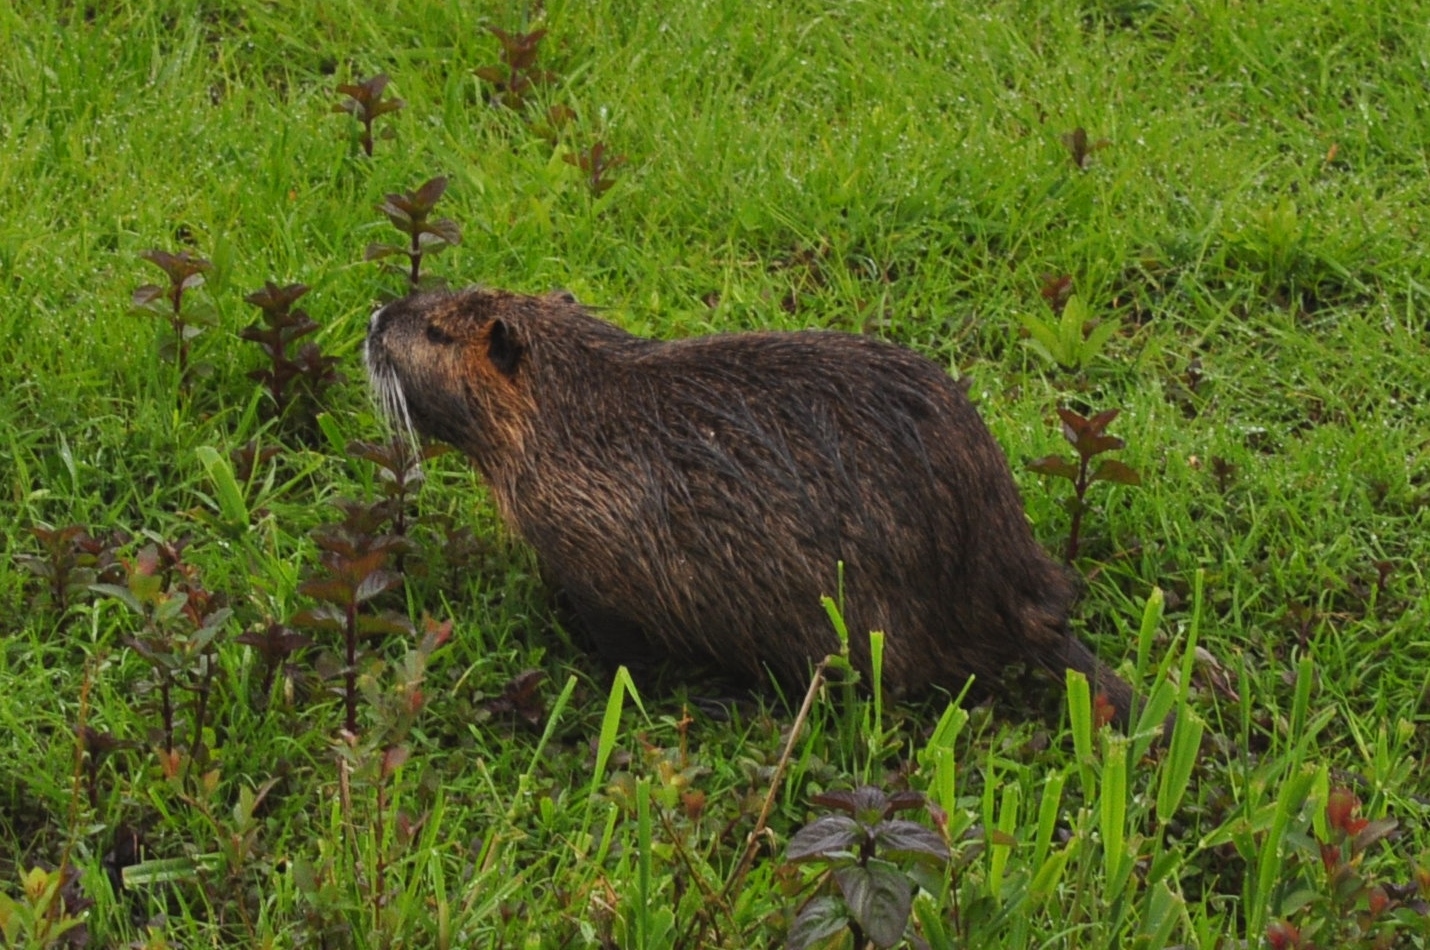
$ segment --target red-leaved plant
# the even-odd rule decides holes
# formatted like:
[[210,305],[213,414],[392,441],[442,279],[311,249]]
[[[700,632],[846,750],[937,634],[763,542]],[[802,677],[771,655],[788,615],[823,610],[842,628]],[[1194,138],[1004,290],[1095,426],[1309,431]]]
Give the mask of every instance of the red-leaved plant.
[[[370,158],[373,154],[374,141],[373,126],[376,119],[382,115],[398,111],[405,106],[404,100],[394,97],[383,99],[382,94],[390,80],[386,74],[381,73],[353,84],[342,84],[337,87],[337,92],[345,97],[331,107],[334,112],[352,115],[361,124],[360,143],[365,154]],[[390,129],[384,137],[390,137]]]
[[212,262],[184,251],[174,254],[157,249],[143,251],[139,256],[163,270],[170,280],[167,287],[154,284],[143,285],[134,291],[132,301],[136,310],[153,314],[169,321],[175,338],[160,349],[161,356],[174,361],[178,367],[181,381],[187,382],[190,370],[189,362],[190,342],[201,333],[203,328],[217,322],[212,308],[186,299],[187,293],[203,285],[206,273],[213,269]]
[[1091,462],[1099,455],[1125,447],[1124,440],[1106,434],[1106,429],[1121,410],[1111,409],[1085,417],[1068,408],[1058,408],[1063,436],[1077,452],[1077,460],[1054,454],[1028,461],[1028,468],[1039,474],[1065,479],[1073,484],[1074,494],[1063,503],[1070,515],[1071,521],[1064,560],[1070,564],[1078,555],[1083,515],[1087,509],[1086,494],[1091,485],[1100,481],[1114,482],[1129,485],[1140,485],[1140,477],[1135,470],[1115,459],[1102,459],[1094,469]]
[[552,73],[535,67],[541,42],[548,32],[544,29],[538,29],[526,34],[512,33],[490,26],[486,29],[500,41],[499,65],[479,67],[474,72],[476,76],[494,87],[491,103],[519,111],[526,105],[527,97],[539,86],[550,82],[555,78]]
[[461,229],[453,220],[445,218],[432,219],[431,215],[437,202],[445,193],[448,182],[446,177],[440,176],[429,180],[414,191],[388,194],[377,207],[397,229],[409,237],[407,246],[379,243],[369,244],[364,259],[371,261],[393,256],[406,256],[410,262],[407,274],[410,286],[415,289],[421,284],[421,265],[425,255],[437,253],[461,242]]

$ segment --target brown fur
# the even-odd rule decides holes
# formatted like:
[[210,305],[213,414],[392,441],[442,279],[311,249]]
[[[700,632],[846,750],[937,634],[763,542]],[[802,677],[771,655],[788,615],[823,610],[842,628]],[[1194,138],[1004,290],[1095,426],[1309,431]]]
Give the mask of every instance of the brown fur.
[[[568,295],[524,296],[492,290],[409,296],[374,315],[366,347],[373,385],[391,413],[420,432],[465,450],[488,481],[505,520],[534,548],[548,577],[563,590],[604,653],[620,661],[651,657],[651,648],[710,661],[757,682],[771,671],[786,684],[802,684],[813,662],[838,648],[820,596],[838,596],[843,562],[843,601],[850,631],[886,631],[884,682],[896,694],[956,685],[970,673],[992,678],[1013,661],[1081,670],[1107,695],[1125,725],[1133,692],[1067,630],[1074,585],[1033,539],[1005,458],[962,390],[938,365],[910,351],[882,341],[833,332],[746,333],[664,342],[632,336],[587,312]],[[868,638],[855,635],[851,647],[856,665],[868,671]]]

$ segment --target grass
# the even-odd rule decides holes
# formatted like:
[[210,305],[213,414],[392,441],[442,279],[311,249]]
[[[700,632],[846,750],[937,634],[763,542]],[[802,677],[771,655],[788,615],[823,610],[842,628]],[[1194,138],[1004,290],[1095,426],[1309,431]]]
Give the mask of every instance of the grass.
[[[1425,946],[1430,691],[1426,567],[1430,562],[1430,266],[1423,213],[1430,201],[1430,24],[1405,0],[1204,4],[1114,1],[908,5],[784,2],[438,4],[123,2],[81,6],[33,1],[0,7],[0,340],[0,545],[0,932],[18,946],[54,943],[61,866],[80,871],[62,893],[96,945],[761,947],[784,940],[819,871],[780,860],[790,836],[821,813],[813,794],[863,784],[928,792],[952,854],[913,902],[918,935],[931,946]],[[439,210],[462,225],[463,243],[426,262],[427,273],[532,292],[565,286],[633,331],[662,336],[773,327],[825,327],[877,334],[915,347],[963,376],[1018,473],[1035,532],[1053,552],[1066,542],[1065,486],[1027,472],[1024,461],[1063,450],[1054,409],[1122,410],[1112,427],[1142,485],[1094,485],[1084,523],[1076,628],[1147,688],[1163,675],[1215,737],[1198,761],[1093,730],[1083,705],[1036,677],[975,684],[967,721],[937,697],[917,706],[821,696],[783,774],[775,771],[792,719],[778,704],[711,719],[670,693],[641,695],[609,677],[561,630],[530,555],[504,535],[476,474],[451,455],[430,462],[419,510],[470,532],[465,561],[433,520],[416,527],[405,592],[383,606],[454,621],[452,641],[426,656],[403,637],[380,641],[362,667],[364,735],[339,738],[340,702],[311,672],[338,643],[321,631],[265,696],[260,658],[233,637],[314,605],[298,590],[319,560],[309,531],[339,518],[333,499],[375,499],[377,474],[341,447],[382,433],[361,385],[360,343],[373,300],[402,286],[361,257],[368,243],[399,240],[374,205],[440,174],[450,179]],[[37,524],[130,534],[117,552],[132,564],[145,543],[189,539],[182,561],[234,611],[213,651],[185,646],[180,671],[213,672],[206,733],[195,755],[192,694],[179,691],[180,758],[159,754],[153,670],[129,644],[144,622],[118,600],[85,593],[63,618],[21,559],[39,552]],[[249,372],[265,364],[237,335],[257,314],[242,298],[268,281],[307,283],[317,342],[347,376],[310,430],[272,419]],[[129,313],[131,292],[159,276],[139,253],[188,249],[215,264],[201,291],[217,320],[192,346],[213,373],[185,384],[159,354],[168,323]],[[1025,317],[1055,321],[1041,292],[1064,274],[1093,318],[1119,328],[1078,370],[1063,369],[1025,344]],[[535,91],[525,114],[491,107],[472,70],[498,62],[490,27],[547,30],[539,60],[558,80]],[[371,160],[334,90],[383,71],[407,107],[380,118]],[[236,515],[210,462],[254,439],[284,451],[244,484]],[[600,142],[627,159],[599,196],[563,157]],[[92,801],[74,736],[82,724],[123,743],[99,763]],[[746,876],[735,870],[764,798],[773,789],[769,835]],[[122,893],[105,878],[131,835],[145,843]],[[512,707],[491,703],[526,669],[545,677]],[[532,127],[556,104],[573,112],[553,145]],[[1078,168],[1063,138],[1081,126],[1096,147]],[[1329,810],[1341,785],[1360,798],[1356,818]]]

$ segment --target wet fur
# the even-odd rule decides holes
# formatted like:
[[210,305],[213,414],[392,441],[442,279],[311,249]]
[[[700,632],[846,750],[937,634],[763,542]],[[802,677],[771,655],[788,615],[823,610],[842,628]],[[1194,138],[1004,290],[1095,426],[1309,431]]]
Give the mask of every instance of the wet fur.
[[[957,685],[969,673],[992,678],[1013,661],[1087,673],[1126,723],[1132,691],[1067,631],[1074,585],[1033,539],[1005,458],[962,390],[939,366],[913,352],[878,340],[833,332],[745,333],[665,342],[635,337],[587,312],[566,294],[532,297],[487,290],[412,296],[375,314],[367,344],[368,373],[389,414],[468,453],[489,482],[504,518],[535,550],[547,576],[562,589],[605,655],[619,661],[650,659],[653,649],[708,660],[758,683],[771,671],[788,685],[803,684],[812,663],[838,646],[820,596],[838,596],[843,562],[843,601],[849,630],[887,632],[884,683],[897,694]],[[868,670],[867,637],[851,642],[856,665]]]

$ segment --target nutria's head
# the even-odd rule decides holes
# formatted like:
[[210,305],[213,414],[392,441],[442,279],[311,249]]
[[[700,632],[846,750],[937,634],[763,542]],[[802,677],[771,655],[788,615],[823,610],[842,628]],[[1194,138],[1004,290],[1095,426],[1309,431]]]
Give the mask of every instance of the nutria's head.
[[395,301],[373,313],[365,345],[365,361],[376,401],[396,427],[450,443],[468,453],[484,467],[494,454],[519,448],[533,404],[523,369],[527,354],[526,338],[533,321],[541,318],[541,310],[573,305],[564,297],[526,297],[503,292],[475,289],[455,293],[435,292],[417,294]]
[[588,390],[606,375],[610,355],[649,344],[590,314],[571,294],[559,291],[537,296],[474,287],[463,291],[418,293],[381,307],[371,318],[365,348],[365,360],[376,401],[395,426],[411,436],[417,433],[452,444],[472,457],[488,476],[520,456],[542,412],[550,415],[547,427],[563,427],[563,405],[586,397]]

